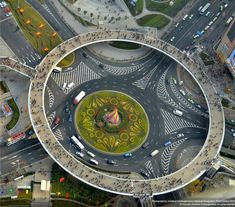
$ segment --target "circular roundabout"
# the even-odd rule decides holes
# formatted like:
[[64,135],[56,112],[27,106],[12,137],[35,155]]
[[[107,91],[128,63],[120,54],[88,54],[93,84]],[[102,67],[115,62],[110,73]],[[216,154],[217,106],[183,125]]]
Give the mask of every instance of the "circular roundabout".
[[[126,31],[98,31],[80,35],[66,41],[50,52],[36,68],[37,73],[31,80],[29,99],[30,118],[35,132],[43,146],[51,157],[62,167],[77,178],[95,187],[111,192],[128,195],[152,195],[165,193],[181,188],[200,176],[213,165],[223,140],[224,132],[224,116],[218,95],[203,72],[201,66],[196,64],[178,49],[159,39],[155,39],[145,34]],[[141,71],[144,78],[131,82],[134,77],[130,72],[129,79],[115,76],[112,81],[107,78],[100,78],[104,72],[101,66],[94,79],[83,83],[66,94],[63,102],[58,105],[58,110],[53,112],[48,116],[48,110],[45,106],[45,93],[51,94],[50,90],[57,79],[56,74],[51,82],[50,77],[53,69],[61,59],[70,53],[89,44],[106,41],[128,41],[144,45],[154,49],[171,58],[189,72],[201,89],[207,103],[208,111],[200,112],[191,106],[191,110],[197,111],[200,115],[195,116],[193,120],[183,106],[175,102],[164,94],[164,89],[161,84],[177,94],[177,89],[171,76],[165,81],[168,76],[167,69],[163,67],[158,71],[162,75],[157,76],[158,86],[153,85],[153,92],[146,92],[142,88],[134,87],[142,84],[147,79],[151,84],[151,76],[157,69],[153,68],[153,73],[148,73],[148,69]],[[108,160],[116,159],[126,167],[128,163],[133,167],[138,165],[141,160],[153,159],[153,166],[158,166],[159,160],[164,158],[164,153],[178,151],[177,144],[182,144],[187,148],[186,141],[190,144],[189,136],[195,136],[205,136],[205,141],[196,140],[193,144],[201,147],[193,149],[191,154],[186,153],[172,158],[177,169],[173,171],[153,176],[147,179],[135,173],[123,173],[118,165],[108,165],[103,162],[101,167],[89,164],[89,159],[85,156],[84,160],[76,157],[74,149],[69,142],[69,137],[75,135],[85,147],[85,152],[95,150],[95,157]],[[166,122],[160,123],[159,118],[168,118],[169,126],[181,126],[194,128],[187,135],[187,132],[175,134],[178,130],[173,130],[167,126]],[[61,121],[65,123],[64,130],[67,134],[66,138],[59,139],[57,114],[63,114]],[[86,92],[84,99],[75,107],[72,103],[74,99],[82,90]],[[184,121],[178,115],[172,115],[177,107],[183,112]],[[151,158],[150,154],[156,147],[160,151],[158,156]],[[159,101],[151,99],[155,94],[159,95]],[[164,143],[167,139],[171,141],[169,146]],[[142,151],[149,139],[147,150]],[[136,76],[138,76],[140,69],[136,67]],[[196,121],[201,123],[202,128],[197,126]],[[73,115],[74,124],[69,121]],[[169,107],[164,109],[167,100]],[[175,159],[184,158],[184,162]],[[193,160],[185,160],[190,156]],[[114,95],[107,95],[110,91]],[[188,123],[190,118],[193,124]],[[122,155],[128,154],[131,158]],[[51,119],[56,121],[51,124]],[[70,114],[66,114],[67,108]],[[159,138],[164,137],[164,141]]]
[[115,91],[103,90],[105,91],[98,91],[88,95],[79,103],[75,112],[75,123],[77,131],[88,144],[96,149],[106,153],[115,154],[120,154],[130,152],[140,147],[147,138],[149,127],[147,115],[138,102],[126,94]]

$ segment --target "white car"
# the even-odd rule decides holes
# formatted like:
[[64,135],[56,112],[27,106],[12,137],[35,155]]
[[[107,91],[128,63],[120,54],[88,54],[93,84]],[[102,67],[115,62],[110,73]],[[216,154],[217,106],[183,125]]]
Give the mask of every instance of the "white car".
[[217,17],[213,17],[215,18],[211,21],[215,22],[217,19]]
[[179,23],[176,23],[175,27],[177,28],[179,25]]
[[185,21],[188,16],[188,14],[187,14],[183,17],[183,21],[184,19]]
[[228,3],[227,2],[224,6],[224,8],[227,8],[228,7]]
[[182,94],[183,95],[185,96],[186,94],[184,90],[181,89],[179,90]]
[[75,154],[82,158],[84,157],[84,154],[80,152],[76,151]]
[[172,43],[174,41],[175,37],[173,36],[170,40]]
[[205,33],[205,31],[203,29],[201,32],[201,35]]
[[208,30],[210,26],[208,24],[204,29],[206,32]]
[[233,133],[233,137],[235,137],[235,133]]
[[195,14],[191,14],[189,17],[189,19],[192,19],[194,15]]
[[195,39],[199,37],[199,35],[198,34],[194,36],[193,39]]
[[7,6],[7,3],[4,1],[1,2],[4,8],[5,7]]
[[231,132],[235,132],[235,129],[231,129]]
[[216,15],[217,17],[220,16],[221,12],[218,12]]
[[4,15],[7,17],[8,17],[12,15],[12,12],[9,12]]
[[206,17],[210,15],[211,12],[209,10],[205,15]]
[[208,26],[209,25],[210,27],[213,23],[213,22],[214,21],[209,22]]
[[184,136],[184,134],[182,133],[178,134],[177,133],[177,138],[185,137]]
[[192,99],[188,98],[188,101],[192,103],[193,105],[194,103],[194,101]]

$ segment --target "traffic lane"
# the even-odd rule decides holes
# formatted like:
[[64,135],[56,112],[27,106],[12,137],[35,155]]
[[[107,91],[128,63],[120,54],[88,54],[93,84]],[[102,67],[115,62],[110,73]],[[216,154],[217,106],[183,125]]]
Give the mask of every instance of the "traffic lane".
[[40,143],[33,145],[32,146],[27,148],[22,151],[17,152],[10,154],[12,155],[6,156],[1,158],[1,163],[0,167],[1,175],[11,173],[12,170],[16,170],[25,166],[27,166],[48,156],[48,155]]
[[33,139],[24,139],[12,145],[8,146],[4,145],[0,146],[0,157],[3,157],[16,152],[23,149],[31,146],[35,144],[38,144],[39,142],[37,138]]
[[43,16],[46,20],[51,26],[56,31],[60,34],[63,40],[66,40],[74,36],[70,30],[68,28],[67,30],[67,25],[63,23],[60,20],[59,22],[60,18],[57,14],[55,18],[55,14],[49,13],[47,9],[45,9],[45,5],[40,3],[39,1],[32,0],[28,0],[29,3],[39,12],[41,16]]
[[8,19],[8,20],[1,22],[1,28],[5,28],[1,30],[1,36],[7,44],[21,61],[22,62],[27,64],[28,65],[33,67],[39,63],[41,57],[33,48],[27,41],[21,32],[21,31],[14,21],[14,19]]

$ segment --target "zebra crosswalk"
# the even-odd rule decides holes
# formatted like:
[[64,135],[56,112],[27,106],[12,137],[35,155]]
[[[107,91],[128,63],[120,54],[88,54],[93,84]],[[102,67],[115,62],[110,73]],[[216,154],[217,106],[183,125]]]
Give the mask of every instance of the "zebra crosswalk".
[[99,65],[100,64],[104,65],[103,69],[105,70],[105,71],[117,76],[126,75],[134,72],[141,68],[143,65],[143,63],[138,64],[136,65],[126,66],[120,67],[122,66],[116,66],[105,64],[104,64],[98,60],[90,56],[89,56],[91,60],[92,60],[97,64]]
[[171,80],[170,82],[170,86],[172,91],[176,97],[179,101],[180,102],[188,108],[195,112],[196,113],[207,118],[208,118],[208,114],[205,113],[201,111],[196,107],[192,104],[186,99],[185,98],[179,91],[175,85]]
[[164,149],[164,150],[161,156],[161,163],[163,170],[163,171],[165,174],[169,174],[169,166],[171,158],[173,154],[177,147],[183,143],[183,142],[187,140],[187,138],[182,138],[184,139],[177,140],[177,141],[172,143],[171,145]]
[[81,62],[78,66],[78,67],[73,70],[67,72],[61,73],[53,73],[51,76],[56,83],[60,86],[61,86],[65,83],[67,83],[68,84],[73,82],[74,84],[74,86],[69,89],[65,89],[64,92],[67,94],[75,87],[81,84],[90,80],[97,79],[98,79],[101,77],[97,74],[86,65],[85,63]]
[[49,87],[46,87],[48,93],[49,99],[49,107],[50,109],[53,105],[55,100],[54,97],[54,96],[52,92]]
[[175,115],[172,114],[162,109],[161,108],[161,113],[163,117],[165,128],[165,134],[170,134],[172,132],[182,128],[191,127],[199,128],[200,127],[194,124],[184,120]]
[[53,125],[52,124],[54,120],[56,115],[56,111],[53,112],[47,117],[49,125]]
[[133,84],[133,85],[138,87],[142,89],[143,90],[145,89],[150,79],[156,70],[157,69],[156,67],[152,70],[146,75],[142,78],[131,84]]
[[53,132],[57,140],[63,140],[63,136],[61,130],[57,128],[57,129]]
[[166,77],[167,71],[168,73],[168,68],[162,75],[158,82],[156,90],[157,96],[163,101],[167,103],[175,108],[181,109],[183,108],[179,106],[170,96],[167,91],[165,83]]

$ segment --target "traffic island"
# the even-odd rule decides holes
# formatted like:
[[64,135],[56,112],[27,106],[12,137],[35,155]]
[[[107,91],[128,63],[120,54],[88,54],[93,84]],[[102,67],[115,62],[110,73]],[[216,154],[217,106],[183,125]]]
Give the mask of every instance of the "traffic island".
[[120,154],[136,150],[138,148],[142,145],[147,138],[149,130],[149,120],[142,106],[135,100],[131,97],[121,92],[105,90],[107,91],[99,91],[91,94],[84,98],[79,104],[75,112],[75,126],[78,132],[86,142],[88,144],[97,150],[107,153],[114,154]]

